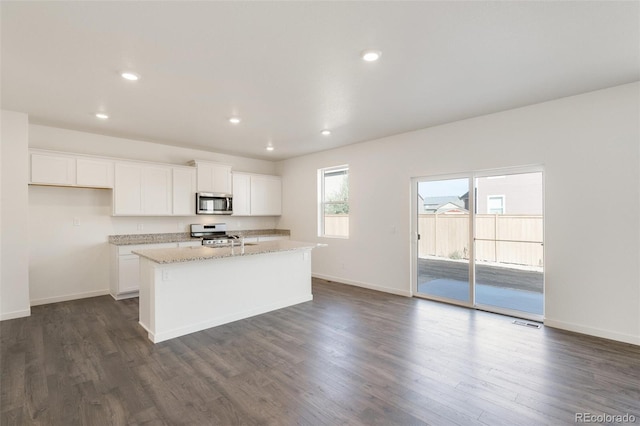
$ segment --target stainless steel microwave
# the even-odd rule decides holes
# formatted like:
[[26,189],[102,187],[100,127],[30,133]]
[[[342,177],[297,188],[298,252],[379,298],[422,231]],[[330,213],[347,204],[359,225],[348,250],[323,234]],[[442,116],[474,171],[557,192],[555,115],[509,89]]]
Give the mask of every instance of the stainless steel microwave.
[[209,193],[201,192],[196,194],[196,214],[203,215],[229,215],[233,213],[232,204],[232,195],[223,193]]

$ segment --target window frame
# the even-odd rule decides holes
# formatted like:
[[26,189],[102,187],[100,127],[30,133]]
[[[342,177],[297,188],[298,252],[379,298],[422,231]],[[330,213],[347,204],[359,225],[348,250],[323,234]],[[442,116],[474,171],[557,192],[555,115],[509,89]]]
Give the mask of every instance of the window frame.
[[[502,215],[505,214],[506,210],[506,199],[505,195],[488,195],[487,198],[487,214],[498,214]],[[491,212],[491,201],[492,199],[496,199],[494,200],[500,199],[501,201],[501,211],[502,212],[498,213]]]
[[[347,230],[347,235],[328,235],[325,231],[325,208],[327,205],[338,204],[345,204],[348,208],[350,204],[349,200],[350,198],[348,190],[347,193],[347,199],[344,201],[325,201],[325,178],[328,173],[342,171],[346,171],[347,181],[347,189],[349,190],[349,184],[348,180],[350,172],[349,164],[344,164],[342,165],[322,168],[318,169],[318,219],[317,223],[318,227],[318,237],[323,238],[327,238],[348,239],[350,234],[348,225]],[[350,213],[347,213],[347,217],[350,218]]]

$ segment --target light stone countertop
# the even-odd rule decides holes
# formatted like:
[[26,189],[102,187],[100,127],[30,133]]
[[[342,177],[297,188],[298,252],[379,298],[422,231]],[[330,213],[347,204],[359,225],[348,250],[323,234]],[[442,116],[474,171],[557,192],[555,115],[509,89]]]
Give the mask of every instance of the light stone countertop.
[[138,250],[133,251],[133,253],[157,263],[162,264],[197,261],[215,259],[244,256],[285,251],[308,249],[325,246],[327,244],[322,244],[285,240],[267,241],[269,242],[245,244],[244,250],[239,244],[234,247],[208,247],[204,246],[176,248]]
[[[108,242],[115,245],[134,245],[149,244],[166,243],[181,242],[198,241],[202,238],[193,238],[188,232],[181,233],[167,233],[145,234],[137,234],[109,235]],[[275,229],[266,229],[264,230],[233,230],[227,231],[228,234],[249,237],[261,237],[283,235],[287,236],[291,235],[289,230]]]

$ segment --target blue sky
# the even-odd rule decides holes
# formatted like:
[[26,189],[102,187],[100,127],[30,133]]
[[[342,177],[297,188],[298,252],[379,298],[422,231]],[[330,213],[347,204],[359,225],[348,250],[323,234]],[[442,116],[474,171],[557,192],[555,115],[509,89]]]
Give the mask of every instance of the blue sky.
[[425,182],[419,182],[418,187],[418,192],[423,198],[427,197],[442,196],[460,196],[468,192],[468,183],[469,181],[466,177],[461,179],[442,180]]

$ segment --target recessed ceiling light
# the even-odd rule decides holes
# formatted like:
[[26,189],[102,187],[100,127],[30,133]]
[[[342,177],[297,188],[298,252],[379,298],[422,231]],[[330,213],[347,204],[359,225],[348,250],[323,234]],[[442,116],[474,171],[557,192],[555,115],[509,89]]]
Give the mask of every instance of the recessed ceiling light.
[[268,145],[266,148],[267,151],[274,151],[274,147],[272,145]]
[[238,117],[230,117],[228,121],[232,124],[239,124],[241,121],[242,120]]
[[140,79],[140,75],[136,73],[127,71],[128,72],[122,72],[121,75],[124,79],[132,81],[136,81]]
[[377,61],[381,56],[381,51],[377,50],[368,49],[361,52],[361,58],[365,61],[370,62]]
[[321,131],[321,133],[323,136],[327,136],[331,135],[331,131],[327,129],[325,129]]
[[107,114],[103,113],[96,113],[95,116],[100,119],[105,120],[109,118],[109,116]]

